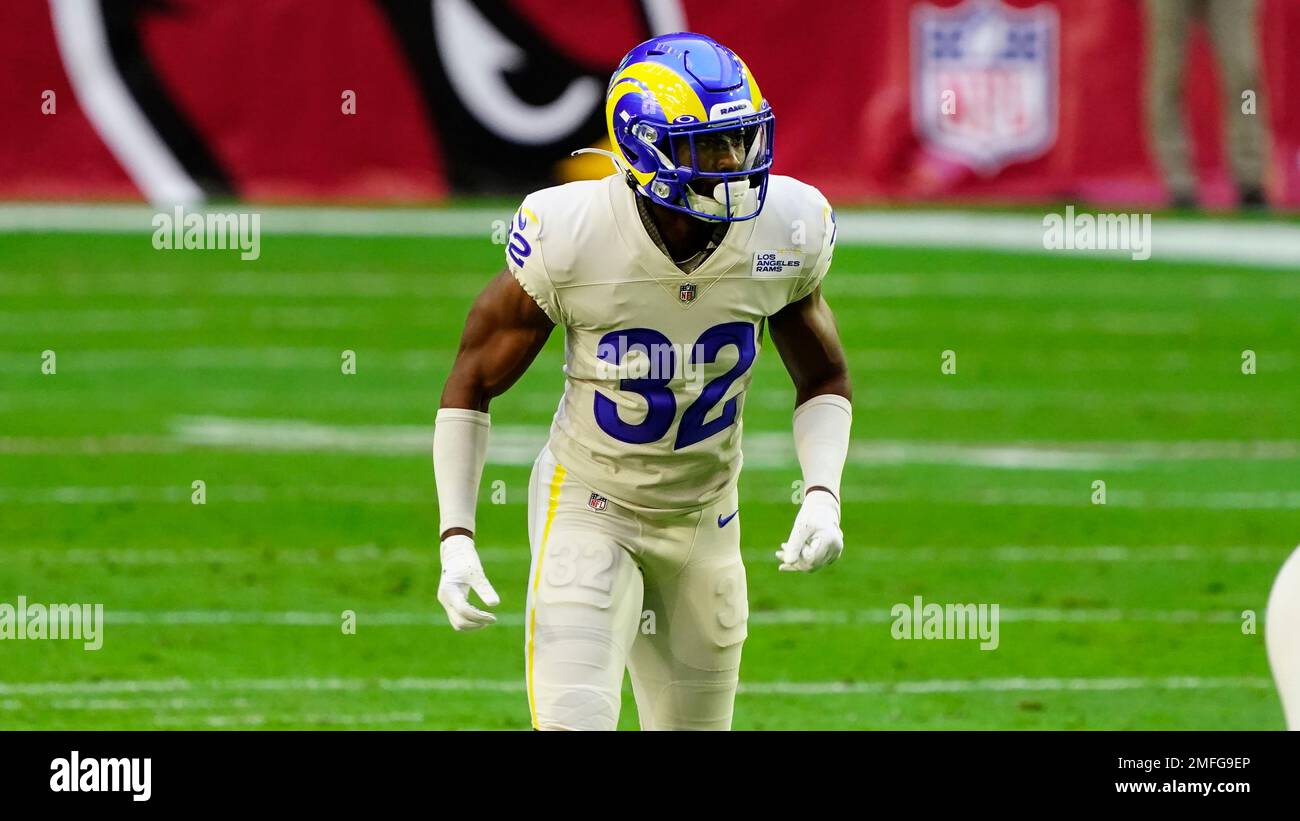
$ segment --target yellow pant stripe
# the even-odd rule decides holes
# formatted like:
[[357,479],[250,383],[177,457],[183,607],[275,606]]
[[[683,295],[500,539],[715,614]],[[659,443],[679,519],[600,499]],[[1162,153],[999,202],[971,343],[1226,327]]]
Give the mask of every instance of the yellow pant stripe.
[[537,558],[532,587],[533,593],[533,604],[530,610],[528,624],[527,663],[527,683],[531,721],[533,728],[538,728],[533,681],[534,659],[534,641],[536,606],[536,595],[542,572],[542,565],[551,527],[557,510],[561,489],[566,473],[565,467],[557,464],[550,485],[547,512]]

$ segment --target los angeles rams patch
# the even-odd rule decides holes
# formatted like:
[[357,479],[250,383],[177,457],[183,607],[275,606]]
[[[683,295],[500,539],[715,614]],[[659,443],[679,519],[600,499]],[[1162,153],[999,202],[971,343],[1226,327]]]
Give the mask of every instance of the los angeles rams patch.
[[804,255],[800,252],[783,249],[756,251],[753,256],[752,271],[752,277],[787,277],[800,275]]

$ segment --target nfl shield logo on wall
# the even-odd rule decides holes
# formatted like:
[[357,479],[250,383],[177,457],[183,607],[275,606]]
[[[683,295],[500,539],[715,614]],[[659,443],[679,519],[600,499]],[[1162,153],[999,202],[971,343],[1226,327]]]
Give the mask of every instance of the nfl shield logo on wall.
[[937,153],[968,165],[982,175],[991,176],[1009,164],[1038,157],[1053,146],[1058,132],[1058,92],[1059,18],[1054,7],[1046,3],[1027,8],[1012,8],[997,0],[969,0],[955,7],[941,8],[926,4],[917,5],[912,12],[912,117],[915,130],[925,146]]
[[606,510],[607,506],[607,499],[593,492],[590,497],[588,504],[591,509],[598,512],[602,512]]
[[696,293],[696,286],[692,283],[682,283],[679,288],[679,300],[683,303],[691,303],[695,299]]

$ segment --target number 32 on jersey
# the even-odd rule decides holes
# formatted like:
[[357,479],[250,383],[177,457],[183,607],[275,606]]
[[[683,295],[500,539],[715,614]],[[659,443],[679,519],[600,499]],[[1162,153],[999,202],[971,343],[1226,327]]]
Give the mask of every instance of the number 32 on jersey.
[[[626,353],[640,348],[651,364],[649,375],[621,378],[618,390],[635,393],[644,398],[648,408],[644,420],[634,424],[627,423],[619,415],[617,403],[597,392],[594,401],[594,414],[600,428],[615,439],[632,444],[647,444],[662,439],[672,427],[678,412],[676,395],[669,385],[677,370],[677,347],[663,334],[650,328],[635,328],[610,332],[603,336],[598,346],[598,358],[610,365],[622,366]],[[756,357],[755,326],[747,322],[730,322],[708,328],[688,349],[690,365],[697,366],[713,363],[725,347],[734,346],[739,354],[735,365],[706,384],[698,397],[684,409],[673,445],[674,450],[687,447],[713,436],[734,424],[738,413],[738,396],[727,401],[719,417],[708,422],[704,421],[735,381],[748,371]]]

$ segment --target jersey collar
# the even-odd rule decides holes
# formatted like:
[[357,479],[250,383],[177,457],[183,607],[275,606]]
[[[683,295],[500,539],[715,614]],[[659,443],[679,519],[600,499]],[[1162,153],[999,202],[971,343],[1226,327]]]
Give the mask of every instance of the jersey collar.
[[697,304],[705,292],[733,266],[745,260],[745,250],[755,229],[757,218],[731,224],[719,247],[692,273],[686,274],[670,259],[648,234],[636,206],[635,193],[618,174],[606,178],[617,231],[630,256],[630,261],[666,288],[675,300],[680,285],[687,282],[696,284],[697,296],[691,304]]

